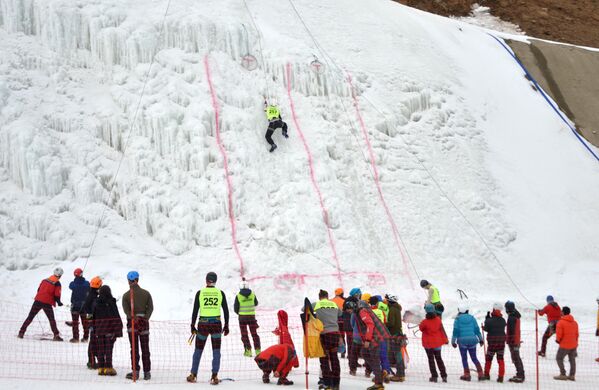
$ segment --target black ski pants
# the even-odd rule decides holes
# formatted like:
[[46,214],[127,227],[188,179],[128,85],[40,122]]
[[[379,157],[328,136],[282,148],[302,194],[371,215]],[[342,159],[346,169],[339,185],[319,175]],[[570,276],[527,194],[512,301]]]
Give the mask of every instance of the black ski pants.
[[[431,373],[431,377],[436,378],[438,377],[436,366],[438,366],[441,377],[443,378],[447,377],[446,368],[442,359],[441,352],[441,348],[426,348],[425,350],[427,355],[430,373]],[[436,365],[435,363],[436,360]]]
[[96,337],[96,341],[98,354],[98,363],[97,361],[98,368],[112,368],[112,361],[113,349],[116,339],[114,336],[103,335]]
[[57,327],[53,311],[52,305],[44,303],[38,301],[34,301],[27,318],[22,325],[19,332],[19,335],[24,335],[28,327],[31,323],[40,310],[43,310],[47,317],[49,321],[50,325],[52,331],[55,336],[59,335],[59,331]]
[[261,345],[260,338],[257,332],[257,330],[259,327],[256,319],[254,315],[239,315],[239,323],[241,334],[241,339],[245,349],[251,349],[251,345],[248,332],[251,334],[254,345],[254,349],[261,349]]
[[325,356],[319,359],[323,379],[326,385],[330,387],[339,387],[340,379],[340,364],[337,351],[340,340],[340,335],[336,332],[332,332],[328,333],[322,333],[320,337],[325,354]]
[[[139,362],[140,358],[140,347],[141,349],[141,355],[143,366],[143,372],[151,372],[151,365],[149,343],[149,322],[144,318],[137,317],[134,322],[135,328],[134,327],[135,341],[135,361],[132,360],[132,368],[135,368],[136,372],[140,373],[140,366]],[[133,341],[131,329],[131,321],[129,318],[127,322],[128,336],[131,347],[131,351],[133,355]]]
[[282,132],[284,136],[285,135],[287,134],[288,127],[286,123],[280,119],[272,121],[268,123],[270,124],[269,125],[267,129],[265,137],[269,145],[274,145],[274,141],[272,140],[272,136],[274,132],[277,128],[282,128]]

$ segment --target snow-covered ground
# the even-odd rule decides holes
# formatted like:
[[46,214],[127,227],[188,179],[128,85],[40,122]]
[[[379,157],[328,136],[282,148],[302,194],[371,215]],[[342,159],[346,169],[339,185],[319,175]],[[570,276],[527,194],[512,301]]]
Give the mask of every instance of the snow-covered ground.
[[[447,311],[454,313],[460,288],[468,294],[475,313],[482,317],[494,301],[515,300],[525,315],[524,328],[532,329],[532,305],[521,296],[503,268],[526,297],[539,307],[550,292],[560,303],[570,305],[583,328],[592,329],[598,291],[599,167],[529,83],[511,57],[479,27],[423,13],[388,1],[279,1],[247,0],[251,15],[242,0],[175,1],[166,11],[167,1],[67,0],[0,0],[0,255],[2,300],[29,306],[38,283],[60,264],[69,276],[74,268],[86,265],[86,276],[101,275],[119,296],[126,290],[125,272],[136,268],[141,274],[140,284],[153,293],[157,320],[186,320],[207,271],[217,270],[220,285],[232,300],[243,270],[266,311],[282,307],[297,309],[306,295],[314,298],[321,287],[331,291],[341,283],[347,289],[357,286],[370,293],[396,293],[406,308],[424,299],[417,280],[424,277],[439,286]],[[277,102],[290,129],[289,140],[276,133],[277,152],[267,153],[263,99]],[[239,257],[232,244],[223,157],[216,140],[215,114],[204,59],[210,70],[218,108],[222,145],[227,157]],[[354,106],[347,77],[350,73],[373,152],[383,195],[402,240],[398,244],[376,187],[367,147]],[[316,188],[311,179],[307,153],[293,119],[287,92],[287,63],[291,72],[291,93],[299,124],[312,158]],[[255,55],[261,67],[251,72],[240,66],[243,55]],[[316,57],[324,66],[324,74],[315,74],[309,64]],[[328,217],[327,226],[315,188],[319,189]]]

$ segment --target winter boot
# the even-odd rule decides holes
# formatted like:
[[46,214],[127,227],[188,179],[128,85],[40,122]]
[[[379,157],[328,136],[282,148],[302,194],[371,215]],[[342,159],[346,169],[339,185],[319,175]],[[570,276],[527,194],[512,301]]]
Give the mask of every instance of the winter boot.
[[460,378],[460,380],[467,381],[471,381],[471,379],[470,370],[466,368],[464,369],[464,373]]
[[61,339],[61,336],[57,334],[58,335],[54,335],[53,340],[54,341],[60,341],[60,342],[64,341],[62,337]]
[[569,375],[568,378],[569,381],[575,381],[575,376],[573,375]]
[[277,146],[276,144],[272,144],[269,151],[270,152],[272,153],[277,147]]
[[429,382],[437,383],[438,381],[438,377],[430,377],[429,380]]
[[537,355],[541,357],[545,357],[546,355],[546,353],[542,351],[538,351],[537,354]]
[[394,375],[389,378],[389,380],[392,382],[403,382],[405,381],[405,377],[396,375]]
[[244,352],[243,356],[244,355],[246,357],[252,357],[252,353],[251,349],[245,349]]
[[557,380],[561,380],[563,381],[568,380],[568,376],[564,375],[565,374],[561,374],[557,376],[554,376],[554,379]]
[[263,383],[267,384],[270,383],[270,377],[269,373],[263,373],[262,379]]
[[479,381],[483,381],[490,380],[490,375],[484,374],[481,376],[479,376]]
[[139,373],[140,372],[136,371],[134,376],[133,372],[130,372],[126,374],[126,379],[134,380],[138,380],[139,378]]
[[261,349],[260,348],[256,348],[255,351],[255,355],[257,356],[261,353]]
[[372,370],[366,369],[365,370],[365,377],[369,378],[371,376]]
[[390,383],[389,374],[386,370],[382,370],[382,375],[383,383]]
[[98,368],[98,375],[102,376],[106,375],[105,373],[105,369],[103,368]]
[[88,342],[88,338],[87,337],[83,337],[81,340],[82,343]]
[[90,369],[97,369],[98,367],[97,363],[93,362],[88,362],[87,364],[87,368]]
[[291,381],[286,378],[279,378],[277,382],[277,385],[285,385],[283,386],[293,385],[293,381]]
[[195,383],[197,382],[197,378],[196,374],[190,373],[187,377],[187,382],[191,383]]
[[503,376],[499,376],[497,379],[498,384],[499,383],[503,383],[504,381],[504,380]]
[[356,376],[356,370],[350,370],[349,373],[349,375],[354,376]]
[[384,384],[379,384],[375,383],[375,384],[367,388],[367,390],[383,390],[385,389],[383,385]]
[[216,373],[212,373],[210,381],[211,386],[212,385],[218,385],[220,383],[220,379],[218,378],[218,374]]
[[104,371],[104,375],[109,376],[116,376],[117,374],[116,370],[115,369],[111,367],[112,368],[105,368]]
[[447,383],[447,376],[442,376],[441,379],[442,377],[442,382]]
[[23,339],[24,337],[24,333],[19,332],[18,336],[16,336],[20,339]]
[[284,131],[283,130],[282,134],[285,138],[289,138],[288,132]]
[[515,376],[511,378],[510,377],[509,382],[516,383],[522,383],[524,382],[524,378],[522,377]]
[[146,380],[151,380],[151,372],[149,371],[145,372],[144,373],[143,379]]

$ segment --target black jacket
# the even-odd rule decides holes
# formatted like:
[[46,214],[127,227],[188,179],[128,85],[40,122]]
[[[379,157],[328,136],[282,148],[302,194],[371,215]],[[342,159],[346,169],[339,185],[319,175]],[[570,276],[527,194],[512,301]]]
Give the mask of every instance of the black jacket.
[[505,331],[506,327],[506,322],[499,311],[494,311],[493,314],[488,313],[483,326],[483,330],[488,333],[487,334],[488,345],[505,345],[506,339],[506,335]]
[[105,336],[122,337],[123,333],[122,329],[123,325],[118,309],[115,298],[110,297],[110,298],[99,296],[96,300],[92,311],[93,317],[93,324],[96,337],[97,336]]
[[520,321],[521,315],[516,309],[512,309],[514,310],[508,312],[507,329],[507,338],[506,340],[508,345],[516,346],[520,345],[521,338],[520,331]]
[[90,288],[85,299],[81,312],[83,315],[83,313],[87,314],[92,315],[93,309],[94,304],[98,296],[98,289],[96,288]]

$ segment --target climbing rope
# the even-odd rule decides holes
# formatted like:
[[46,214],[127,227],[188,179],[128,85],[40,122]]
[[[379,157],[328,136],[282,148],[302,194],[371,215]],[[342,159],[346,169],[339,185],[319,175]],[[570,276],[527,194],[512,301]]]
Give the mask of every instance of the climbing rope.
[[[87,265],[90,258],[104,218],[107,210],[109,208],[108,204],[113,195],[113,191],[116,183],[116,180],[120,171],[131,137],[144,94],[145,94],[146,88],[153,64],[154,64],[156,55],[158,51],[152,56],[152,60],[148,69],[145,75],[144,81],[141,93],[139,97],[133,117],[130,123],[129,130],[122,152],[122,154],[113,177],[112,183],[108,192],[108,196],[105,202],[93,237],[83,269],[85,271]],[[171,0],[167,0],[166,8],[162,20],[156,46],[157,49],[164,31],[165,21],[171,4]]]

